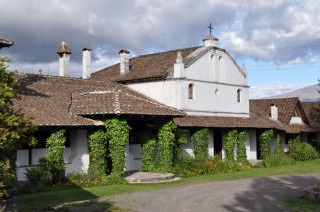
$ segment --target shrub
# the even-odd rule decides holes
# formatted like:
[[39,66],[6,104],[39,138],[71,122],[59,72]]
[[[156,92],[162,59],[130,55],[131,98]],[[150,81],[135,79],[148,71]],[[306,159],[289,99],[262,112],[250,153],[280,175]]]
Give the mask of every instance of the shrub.
[[303,143],[299,141],[299,137],[295,138],[297,139],[293,139],[289,141],[289,156],[290,156],[297,161],[302,161],[313,160],[317,158],[318,158],[318,153],[311,145],[307,143]]
[[73,185],[84,187],[88,187],[100,185],[105,185],[106,183],[106,178],[108,178],[104,175],[102,175],[98,172],[90,171],[87,173],[72,173],[67,176],[67,180],[65,184],[63,185],[68,186],[75,186]]
[[197,160],[204,160],[208,158],[208,148],[209,134],[209,130],[206,128],[202,128],[204,129],[200,129],[194,133],[191,137],[191,142],[193,146],[195,158]]
[[106,156],[107,150],[106,146],[107,142],[106,136],[104,131],[100,130],[98,130],[90,135],[89,138],[90,159],[89,170],[90,173],[98,173],[102,175],[106,175],[107,171],[107,165]]
[[65,143],[66,139],[64,135],[65,131],[63,130],[59,130],[51,135],[47,140],[46,146],[49,151],[44,157],[39,159],[39,167],[28,169],[26,175],[29,181],[34,184],[51,185],[57,184],[63,182],[65,179],[65,166],[63,158],[63,151],[65,147]]
[[121,176],[116,174],[112,174],[108,176],[106,180],[106,183],[104,184],[109,185],[114,185],[125,184],[129,183]]
[[277,167],[289,165],[293,165],[294,164],[294,160],[293,159],[289,157],[284,155],[279,155],[279,154],[277,155],[269,155],[262,161],[262,165],[267,168],[273,167]]
[[174,170],[174,174],[178,176],[183,177],[198,176],[211,174],[226,173],[236,171],[240,170],[239,169],[239,165],[234,161],[230,160],[224,161],[219,158],[202,160],[198,160],[190,158],[183,158],[179,164],[175,166]]
[[271,141],[273,137],[273,130],[271,129],[272,130],[268,130],[262,133],[259,137],[260,142],[260,146],[261,158],[263,159],[270,155],[271,154],[270,149]]

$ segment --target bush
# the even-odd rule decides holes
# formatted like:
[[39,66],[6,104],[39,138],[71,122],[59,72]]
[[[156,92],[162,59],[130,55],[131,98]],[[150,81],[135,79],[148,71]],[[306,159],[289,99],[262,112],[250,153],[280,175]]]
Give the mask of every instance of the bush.
[[293,159],[289,157],[284,155],[279,155],[280,154],[276,155],[270,155],[265,158],[262,162],[262,165],[267,168],[273,167],[277,167],[289,165],[293,165],[294,164],[294,160]]
[[237,162],[241,163],[245,165],[249,165],[249,163],[247,159],[246,148],[246,143],[247,133],[244,131],[242,131],[237,134]]
[[44,170],[40,167],[36,167],[34,168],[30,168],[26,169],[26,176],[31,184],[34,185],[39,185],[39,184],[43,185],[47,185],[47,186],[51,185],[52,181],[52,177],[51,173],[47,170]]
[[72,173],[67,176],[67,180],[65,184],[67,186],[74,186],[74,185],[82,187],[88,187],[100,185],[105,185],[107,177],[104,175],[100,175],[100,173],[98,172],[90,171],[87,173]]
[[48,186],[49,185],[53,185],[61,183],[65,180],[65,166],[63,158],[63,151],[65,147],[65,143],[66,139],[64,135],[65,131],[63,130],[59,130],[51,135],[47,140],[46,146],[49,151],[44,157],[39,159],[39,167],[28,169],[26,175],[29,181],[34,184],[39,184]]
[[229,160],[224,161],[219,158],[212,159],[200,160],[189,158],[183,158],[180,162],[180,164],[176,165],[174,168],[174,174],[177,176],[183,177],[198,176],[205,175],[222,173],[226,173],[240,170],[239,166],[235,161]]
[[112,174],[108,176],[106,180],[106,183],[104,184],[109,185],[114,185],[125,184],[129,183],[121,176],[116,174]]
[[304,161],[313,160],[317,158],[318,158],[318,153],[311,145],[307,143],[303,143],[299,141],[299,138],[297,138],[289,141],[289,156],[296,160],[297,161]]

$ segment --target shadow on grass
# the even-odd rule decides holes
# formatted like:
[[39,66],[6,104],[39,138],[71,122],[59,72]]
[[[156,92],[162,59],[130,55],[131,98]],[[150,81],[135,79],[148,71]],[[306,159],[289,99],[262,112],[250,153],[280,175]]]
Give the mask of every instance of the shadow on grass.
[[61,187],[57,189],[53,189],[49,191],[44,192],[30,193],[20,194],[18,197],[18,203],[20,211],[73,211],[77,208],[87,208],[86,212],[87,211],[91,211],[90,208],[100,212],[100,208],[103,211],[113,211],[112,209],[116,208],[113,203],[105,199],[98,201],[95,200],[100,196],[95,195],[91,192],[84,188],[76,186],[71,187]]
[[[284,202],[289,200],[294,201],[299,199],[304,193],[304,189],[308,187],[312,187],[320,182],[320,175],[316,175],[312,176],[306,176],[300,175],[277,177],[266,177],[258,178],[250,185],[250,189],[246,191],[237,193],[235,195],[235,199],[236,203],[232,202],[232,204],[228,205],[222,205],[227,211],[235,212],[246,211],[284,211],[284,209],[287,209],[288,205],[284,204],[280,204]],[[279,209],[279,205],[283,205]]]

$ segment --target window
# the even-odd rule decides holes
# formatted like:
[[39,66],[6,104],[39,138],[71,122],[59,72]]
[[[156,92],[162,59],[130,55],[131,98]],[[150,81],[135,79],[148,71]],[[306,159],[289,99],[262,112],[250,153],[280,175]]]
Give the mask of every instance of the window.
[[188,99],[194,99],[194,83],[193,85],[192,83],[188,85]]
[[215,95],[218,96],[222,95],[221,94],[219,89],[216,89],[215,91]]
[[237,91],[237,102],[240,102],[238,103],[242,102],[242,97],[243,99],[242,95],[242,91],[243,90],[239,89]]

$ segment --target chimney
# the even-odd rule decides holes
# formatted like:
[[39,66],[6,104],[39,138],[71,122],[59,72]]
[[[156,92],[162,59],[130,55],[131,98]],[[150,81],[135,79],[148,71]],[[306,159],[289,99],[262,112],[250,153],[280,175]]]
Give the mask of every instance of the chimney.
[[184,65],[182,57],[180,50],[177,54],[176,61],[174,65],[173,79],[174,78],[181,78],[185,77],[184,69]]
[[207,47],[218,47],[218,38],[215,37],[210,34],[211,35],[209,35],[203,39],[204,46]]
[[119,51],[120,57],[120,75],[125,75],[125,74],[129,73],[129,63],[128,54],[131,53],[127,50],[122,49],[122,50]]
[[272,104],[270,107],[271,113],[270,111],[270,116],[272,120],[278,120],[278,107],[276,105]]
[[70,57],[71,51],[66,42],[62,41],[64,42],[61,42],[60,46],[57,51],[57,53],[59,56],[59,76],[68,77],[70,76]]
[[83,79],[89,79],[91,76],[91,49],[87,48],[83,48],[82,50],[83,56],[83,71],[82,73]]

